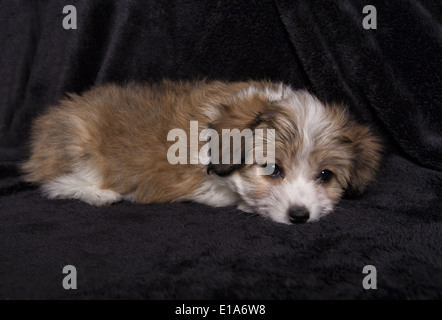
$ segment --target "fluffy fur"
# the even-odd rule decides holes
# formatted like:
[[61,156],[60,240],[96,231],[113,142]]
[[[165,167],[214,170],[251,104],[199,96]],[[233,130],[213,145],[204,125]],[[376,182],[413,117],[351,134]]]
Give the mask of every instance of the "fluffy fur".
[[[373,179],[379,164],[381,145],[367,127],[357,124],[342,106],[324,104],[307,92],[293,90],[285,84],[266,82],[164,82],[155,84],[130,84],[122,87],[112,84],[94,88],[80,96],[72,94],[37,119],[32,130],[31,157],[22,167],[25,180],[42,185],[43,192],[50,198],[76,198],[93,205],[107,205],[124,199],[142,203],[152,203],[190,200],[214,206],[238,205],[240,209],[261,214],[275,221],[286,223],[314,221],[331,211],[346,190],[352,193],[361,193]],[[174,141],[166,141],[170,129],[180,128],[188,132],[190,121],[199,121],[199,129],[212,128],[221,134],[221,129],[275,129],[275,156],[279,170],[273,175],[261,175],[262,166],[257,164],[169,164],[166,154]],[[206,143],[199,142],[199,148]],[[324,180],[324,170],[328,174]]]

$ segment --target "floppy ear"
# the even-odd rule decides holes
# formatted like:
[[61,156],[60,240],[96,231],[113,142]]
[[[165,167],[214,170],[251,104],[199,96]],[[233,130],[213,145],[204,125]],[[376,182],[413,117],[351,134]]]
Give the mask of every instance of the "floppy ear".
[[[207,172],[209,175],[212,171],[219,176],[224,177],[245,166],[246,159],[246,146],[247,144],[243,138],[239,138],[241,142],[241,150],[235,150],[232,140],[227,147],[227,141],[224,141],[222,132],[224,128],[231,131],[233,137],[235,130],[239,130],[236,133],[240,135],[245,129],[249,129],[253,138],[253,130],[259,125],[261,113],[254,110],[248,110],[245,108],[234,108],[234,106],[222,105],[221,108],[221,114],[219,118],[209,124],[209,128],[217,131],[218,133],[219,151],[216,160],[213,154],[211,155],[212,159],[210,163],[207,166]],[[223,163],[223,154],[230,153],[229,163]],[[234,154],[240,152],[240,163],[234,163]],[[253,139],[250,148],[253,150]]]
[[346,136],[346,142],[350,144],[352,157],[352,168],[350,174],[350,180],[347,189],[347,193],[353,196],[363,193],[368,185],[374,178],[378,170],[380,164],[382,151],[383,150],[380,139],[371,133],[368,127],[360,125],[354,124],[350,126]]

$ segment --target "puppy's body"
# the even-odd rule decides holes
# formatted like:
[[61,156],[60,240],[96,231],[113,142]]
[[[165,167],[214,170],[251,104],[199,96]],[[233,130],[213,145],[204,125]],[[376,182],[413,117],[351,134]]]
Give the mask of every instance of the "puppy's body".
[[[124,199],[142,203],[168,202],[191,200],[214,206],[238,205],[243,210],[256,212],[280,222],[298,222],[294,217],[303,213],[300,221],[315,220],[330,211],[345,190],[361,192],[371,180],[378,166],[380,145],[368,129],[355,123],[342,107],[325,105],[306,92],[293,90],[284,84],[265,82],[240,82],[236,83],[214,82],[164,82],[157,84],[130,84],[123,87],[111,84],[92,89],[81,96],[71,95],[36,120],[32,130],[31,157],[22,167],[27,181],[41,184],[46,195],[51,198],[77,198],[94,205],[104,205]],[[168,132],[178,127],[189,133],[189,121],[198,121],[199,129],[212,128],[221,133],[222,129],[275,129],[276,161],[279,172],[270,176],[260,175],[261,166],[256,164],[169,164],[167,154],[173,142],[167,141]],[[331,172],[323,180],[323,171]],[[207,142],[199,141],[199,148]],[[188,155],[193,156],[188,144]]]

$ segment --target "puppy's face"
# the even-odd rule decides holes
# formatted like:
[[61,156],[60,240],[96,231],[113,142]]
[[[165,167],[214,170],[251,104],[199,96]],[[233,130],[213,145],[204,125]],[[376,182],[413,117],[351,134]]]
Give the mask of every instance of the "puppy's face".
[[[350,119],[345,109],[338,106],[326,106],[306,92],[295,92],[288,89],[283,94],[263,94],[258,91],[245,96],[240,102],[242,110],[247,110],[246,105],[250,105],[250,113],[256,115],[243,127],[252,126],[256,129],[275,129],[275,162],[266,164],[272,168],[272,174],[264,174],[264,166],[257,163],[237,166],[219,165],[211,165],[209,169],[227,178],[231,186],[241,198],[246,209],[263,215],[275,221],[285,223],[301,223],[317,220],[331,211],[344,192],[361,193],[373,178],[378,166],[381,146],[378,141],[367,128],[356,123]],[[264,150],[268,145],[264,144]]]

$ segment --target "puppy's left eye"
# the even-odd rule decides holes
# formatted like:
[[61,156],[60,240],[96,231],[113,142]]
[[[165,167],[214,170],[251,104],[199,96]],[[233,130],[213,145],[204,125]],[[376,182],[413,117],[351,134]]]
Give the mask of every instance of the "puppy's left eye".
[[318,182],[321,183],[325,183],[329,182],[332,178],[333,176],[333,172],[327,169],[325,169],[321,171],[317,177]]

